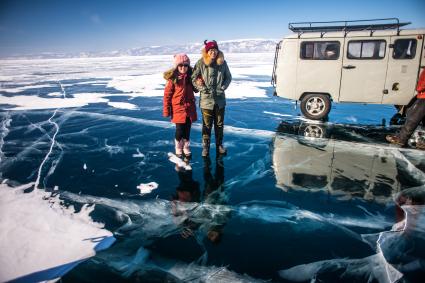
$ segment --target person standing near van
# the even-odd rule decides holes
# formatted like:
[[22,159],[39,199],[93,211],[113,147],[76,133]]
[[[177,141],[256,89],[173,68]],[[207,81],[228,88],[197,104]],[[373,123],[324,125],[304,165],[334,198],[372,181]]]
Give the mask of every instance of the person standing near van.
[[171,122],[176,124],[175,139],[175,153],[180,159],[184,152],[185,158],[191,158],[190,143],[190,136],[191,124],[198,119],[197,118],[194,90],[191,79],[192,69],[190,66],[190,58],[185,54],[178,54],[174,56],[174,68],[164,73],[164,77],[167,81],[164,91],[163,106],[163,116],[167,117],[171,116]]
[[[387,135],[386,140],[391,143],[399,145],[404,146],[406,145],[408,140],[422,120],[422,123],[425,127],[425,70],[423,70],[421,74],[416,88],[417,94],[417,100],[413,104],[408,110],[406,117],[406,121],[400,131],[397,135]],[[425,143],[421,142],[416,143],[416,148],[420,149],[425,150]]]
[[216,150],[217,156],[226,154],[227,150],[223,146],[224,124],[224,117],[226,101],[225,95],[225,91],[231,83],[232,77],[229,69],[224,57],[223,53],[219,50],[217,42],[213,40],[208,42],[205,39],[202,51],[202,57],[196,64],[192,76],[192,81],[195,86],[200,92],[200,106],[202,114],[202,146],[203,144],[202,157],[209,157],[212,125],[214,124]]

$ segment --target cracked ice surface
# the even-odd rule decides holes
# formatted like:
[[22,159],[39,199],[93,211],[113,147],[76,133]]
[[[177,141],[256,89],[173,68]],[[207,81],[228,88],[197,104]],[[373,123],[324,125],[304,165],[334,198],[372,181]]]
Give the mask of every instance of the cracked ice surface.
[[[386,143],[385,135],[398,129],[385,124],[395,112],[391,106],[336,104],[327,122],[311,121],[300,116],[294,102],[274,97],[269,83],[274,54],[225,54],[234,79],[227,93],[224,144],[230,154],[216,159],[214,137],[211,144],[210,159],[201,159],[201,119],[192,124],[190,170],[183,170],[187,164],[167,154],[174,149],[174,125],[162,116],[162,73],[171,66],[172,56],[155,56],[81,59],[0,61],[0,110],[1,242],[0,269],[3,281],[29,275],[46,280],[61,277],[62,282],[172,281],[211,282],[365,281],[392,282],[400,279],[415,282],[424,275],[424,210],[425,162],[424,153],[412,148],[393,148]],[[94,239],[112,239],[112,234],[117,241],[101,254],[95,252],[103,246]],[[190,55],[193,63],[199,55]],[[35,183],[38,190],[30,192]]]

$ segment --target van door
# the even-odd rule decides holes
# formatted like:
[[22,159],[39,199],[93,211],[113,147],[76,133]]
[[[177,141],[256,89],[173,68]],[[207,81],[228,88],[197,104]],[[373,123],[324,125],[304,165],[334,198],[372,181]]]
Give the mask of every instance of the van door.
[[300,53],[298,57],[297,80],[296,92],[298,95],[297,100],[304,93],[325,93],[330,95],[333,100],[337,99],[339,94],[341,74],[342,58],[341,50],[343,45],[343,38],[323,38],[325,39],[303,40],[300,43]]
[[383,95],[382,103],[384,104],[407,105],[415,94],[415,89],[417,80],[423,41],[423,38],[418,39],[415,35],[411,36],[392,36],[391,41],[387,75],[385,86],[385,88],[388,93]]
[[387,40],[390,37],[365,37],[352,39],[346,37],[345,46],[345,52],[343,60],[341,82],[339,101],[344,102],[354,102],[377,103],[381,103],[382,99],[385,82],[388,58],[387,51]]

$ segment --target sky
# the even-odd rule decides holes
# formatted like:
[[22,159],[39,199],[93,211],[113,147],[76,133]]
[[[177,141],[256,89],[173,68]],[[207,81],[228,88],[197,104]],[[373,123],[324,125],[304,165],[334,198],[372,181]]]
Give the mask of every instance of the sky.
[[278,39],[290,33],[288,28],[288,22],[350,20],[397,17],[402,21],[413,22],[409,27],[416,28],[425,27],[425,0],[384,1],[380,0],[319,1],[307,0],[302,1],[272,0],[255,1],[249,0],[171,1],[154,0],[150,1],[141,0],[137,1],[123,0],[115,1],[99,0],[0,0],[0,57],[50,52],[59,53],[94,52],[119,50],[156,45],[172,45],[201,42],[205,39],[226,40],[249,38],[265,38]]

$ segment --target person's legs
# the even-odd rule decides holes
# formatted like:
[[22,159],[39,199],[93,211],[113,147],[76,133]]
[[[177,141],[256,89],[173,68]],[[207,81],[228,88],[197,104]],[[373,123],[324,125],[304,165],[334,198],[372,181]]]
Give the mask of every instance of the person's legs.
[[225,109],[224,107],[220,109],[217,105],[215,105],[214,110],[214,130],[215,134],[216,150],[217,154],[224,155],[228,152],[227,151],[223,146],[224,126],[224,119]]
[[202,156],[205,157],[209,156],[210,142],[212,125],[213,123],[213,110],[205,109],[201,109],[202,115],[202,124],[203,122],[202,129],[202,141],[203,147]]
[[183,151],[186,157],[189,157],[191,154],[190,147],[189,149],[190,143],[190,135],[191,125],[191,121],[189,117],[186,118],[186,122],[184,125],[183,140],[184,144],[183,147]]
[[175,154],[179,157],[181,157],[183,152],[183,144],[184,126],[186,124],[180,123],[176,123],[175,140]]
[[425,115],[425,99],[418,99],[411,107],[408,112],[407,114],[406,121],[399,134],[398,135],[401,141],[402,141],[406,143],[407,141],[413,133],[419,124],[423,119]]
[[386,138],[389,142],[401,145],[406,145],[408,140],[413,133],[420,122],[424,119],[425,113],[425,99],[417,99],[413,105],[409,109],[406,116],[406,121],[400,131],[397,135],[388,135]]

